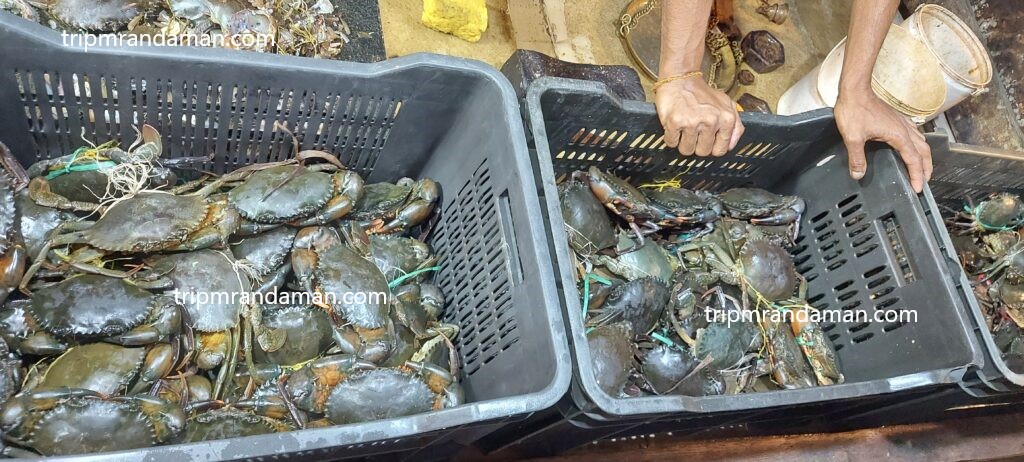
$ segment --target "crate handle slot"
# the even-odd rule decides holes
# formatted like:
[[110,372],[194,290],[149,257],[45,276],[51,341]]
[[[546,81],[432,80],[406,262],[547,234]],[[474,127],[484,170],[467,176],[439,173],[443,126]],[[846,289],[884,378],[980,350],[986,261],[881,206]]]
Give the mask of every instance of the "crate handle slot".
[[498,196],[498,207],[504,244],[508,253],[508,258],[507,262],[514,286],[520,285],[523,281],[523,271],[522,264],[517,246],[515,228],[508,188]]

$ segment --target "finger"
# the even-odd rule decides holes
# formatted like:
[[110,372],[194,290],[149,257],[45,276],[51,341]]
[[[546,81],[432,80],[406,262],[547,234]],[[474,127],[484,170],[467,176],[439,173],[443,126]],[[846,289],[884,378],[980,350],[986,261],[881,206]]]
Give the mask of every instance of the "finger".
[[913,138],[924,167],[924,178],[925,182],[930,181],[933,173],[933,164],[930,146],[929,145],[924,135],[914,127],[913,132],[917,135]]
[[681,135],[681,131],[677,129],[671,128],[666,127],[663,139],[667,147],[674,149],[679,145]]
[[717,129],[717,123],[715,124],[701,124],[698,128],[699,131],[696,148],[696,154],[699,156],[707,156],[711,154],[714,146]]
[[920,153],[912,140],[912,136],[909,132],[902,137],[897,137],[886,141],[898,151],[907,168],[911,184],[915,192],[921,192],[925,181],[924,168]]
[[679,153],[686,156],[694,154],[696,147],[698,134],[696,128],[683,128],[681,132],[681,136],[678,146]]
[[859,139],[846,139],[844,140],[848,153],[848,163],[851,177],[855,180],[859,180],[864,177],[866,170],[866,158],[864,150],[864,140]]
[[732,132],[732,136],[730,141],[729,148],[730,151],[736,148],[737,145],[745,130],[745,128],[740,119],[741,118],[737,116],[735,120],[734,128]]
[[711,154],[716,157],[725,155],[730,149],[730,144],[733,136],[732,133],[735,128],[735,116],[727,113],[720,118],[718,130],[714,140]]

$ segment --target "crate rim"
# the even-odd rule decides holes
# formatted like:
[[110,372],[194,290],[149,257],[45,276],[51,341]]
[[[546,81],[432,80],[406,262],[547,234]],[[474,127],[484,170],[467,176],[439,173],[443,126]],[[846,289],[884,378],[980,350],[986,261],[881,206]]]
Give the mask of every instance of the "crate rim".
[[[580,302],[574,297],[566,296],[563,308],[570,324],[568,328],[574,368],[573,387],[582,391],[589,403],[576,403],[583,412],[615,418],[670,414],[679,412],[700,414],[732,411],[765,409],[782,406],[817,403],[852,398],[866,394],[878,395],[946,383],[960,383],[967,372],[984,364],[984,356],[976,337],[965,331],[972,351],[972,362],[961,366],[909,374],[890,378],[797,390],[782,390],[758,393],[704,397],[672,396],[658,396],[623,398],[614,398],[601,391],[592,375],[580,373],[578,358],[590,358],[585,335],[578,326],[582,326]],[[540,98],[548,90],[560,90],[582,93],[600,92],[615,105],[625,110],[657,116],[654,105],[643,101],[623,100],[609,91],[604,83],[553,77],[543,77],[534,81],[527,90],[526,108],[533,137],[548,217],[561,217],[543,115],[540,111]],[[552,226],[551,235],[557,273],[562,287],[575,287],[575,282],[570,275],[561,271],[562,264],[571,261],[566,233],[560,227]],[[740,112],[741,121],[765,120],[775,117],[782,117],[796,124],[821,117],[831,117],[832,109],[822,109],[791,116],[778,116],[758,113]],[[905,173],[899,177],[909,184]]]
[[[189,443],[171,444],[128,450],[55,458],[59,460],[137,460],[144,457],[160,459],[246,457],[272,456],[287,453],[301,453],[345,446],[363,445],[455,430],[465,426],[506,421],[553,407],[568,392],[572,377],[571,357],[551,267],[542,264],[538,268],[545,306],[543,312],[551,331],[555,368],[551,382],[545,387],[531,393],[471,402],[457,407],[397,418],[280,433]],[[526,134],[516,94],[510,82],[496,69],[480,61],[432,53],[417,53],[373,63],[362,63],[212,48],[147,46],[143,47],[91,47],[87,53],[78,47],[64,47],[85,54],[107,54],[129,59],[133,57],[158,57],[162,59],[181,59],[224,67],[233,63],[256,64],[269,69],[308,70],[334,73],[341,76],[378,77],[420,66],[427,66],[477,74],[501,92],[502,118],[508,124],[516,165],[523,179],[520,186],[526,205],[539,203],[527,147]],[[0,27],[15,32],[43,47],[63,47],[59,33],[49,28],[0,10]],[[540,209],[530,209],[528,223],[522,224],[532,238],[542,243],[546,239]],[[546,245],[538,245],[538,257],[548,257]]]

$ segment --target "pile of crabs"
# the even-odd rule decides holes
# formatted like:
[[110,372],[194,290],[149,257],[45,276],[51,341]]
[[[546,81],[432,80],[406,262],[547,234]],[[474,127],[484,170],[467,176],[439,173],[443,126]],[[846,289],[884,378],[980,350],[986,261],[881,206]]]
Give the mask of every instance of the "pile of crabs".
[[1024,240],[1021,235],[1024,224],[1024,203],[1016,194],[1001,193],[992,195],[976,204],[969,200],[963,210],[950,210],[951,216],[945,220],[962,265],[972,282],[973,288],[995,342],[1009,368],[1019,373],[1024,373],[1024,290]]
[[209,157],[161,159],[161,135],[146,125],[133,145],[123,150],[111,143],[83,148],[61,158],[41,161],[23,170],[4,147],[3,164],[11,174],[0,176],[0,283],[3,306],[0,311],[0,427],[5,453],[11,455],[88,453],[261,434],[397,417],[458,405],[463,399],[453,338],[459,327],[441,322],[444,297],[432,280],[438,258],[423,240],[430,231],[441,187],[429,178],[370,184],[325,151],[298,151],[291,160],[250,165],[219,175],[201,171]]
[[796,196],[782,196],[757,188],[735,188],[719,194],[684,189],[670,182],[637,186],[593,166],[587,171],[577,171],[559,185],[560,206],[574,260],[586,333],[595,379],[602,390],[615,397],[670,395],[703,396],[838,384],[843,380],[833,346],[807,310],[815,310],[805,302],[806,283],[796,271],[787,248],[793,246],[805,203]]

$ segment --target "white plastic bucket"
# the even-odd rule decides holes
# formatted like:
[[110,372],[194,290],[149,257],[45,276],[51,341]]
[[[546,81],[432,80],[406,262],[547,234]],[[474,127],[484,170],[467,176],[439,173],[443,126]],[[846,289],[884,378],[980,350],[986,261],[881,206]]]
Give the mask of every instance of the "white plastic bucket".
[[968,26],[952,12],[940,6],[929,4],[923,4],[905,22],[908,31],[922,42],[937,59],[943,74],[947,89],[946,99],[937,112],[943,112],[971,95],[976,95],[985,91],[992,78],[993,68],[991,60],[983,44]]
[[[872,88],[881,99],[917,123],[923,123],[927,118],[936,114],[945,100],[946,92],[944,77],[937,60],[922,43],[899,25],[891,25],[872,72]],[[824,107],[834,107],[838,98],[839,82],[845,56],[845,37],[826,57],[822,63],[783,94],[777,106],[777,112],[782,115],[789,115]]]

